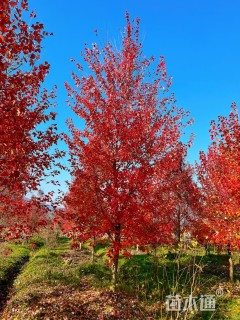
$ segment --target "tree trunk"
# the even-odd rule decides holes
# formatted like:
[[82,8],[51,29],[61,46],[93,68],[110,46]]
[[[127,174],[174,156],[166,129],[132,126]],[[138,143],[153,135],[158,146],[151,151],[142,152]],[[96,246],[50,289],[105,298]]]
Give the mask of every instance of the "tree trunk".
[[231,282],[233,282],[234,278],[233,263],[232,257],[230,255],[229,260],[229,277]]
[[208,241],[204,246],[205,250],[205,255],[209,255],[210,253],[210,245]]
[[229,274],[230,282],[233,282],[234,281],[234,277],[233,262],[231,249],[231,245],[229,242],[227,245],[227,250],[229,258]]
[[178,223],[177,228],[177,237],[178,245],[181,241],[181,211],[180,206],[178,206],[178,210],[177,225]]
[[121,241],[120,240],[121,237],[120,236],[121,225],[119,224],[115,227],[115,231],[114,248],[113,260],[112,269],[112,285],[113,291],[116,291],[118,279],[118,266],[119,262],[120,246]]
[[153,245],[154,251],[154,256],[156,259],[157,255],[157,244],[155,244]]
[[118,279],[118,266],[119,258],[119,254],[115,256],[114,259],[112,267],[112,285],[113,291],[117,291],[116,290]]
[[91,262],[94,263],[95,259],[95,250],[96,238],[94,235],[93,240],[92,248],[91,255]]
[[94,263],[95,257],[94,251],[94,247],[93,246],[91,253],[91,262]]

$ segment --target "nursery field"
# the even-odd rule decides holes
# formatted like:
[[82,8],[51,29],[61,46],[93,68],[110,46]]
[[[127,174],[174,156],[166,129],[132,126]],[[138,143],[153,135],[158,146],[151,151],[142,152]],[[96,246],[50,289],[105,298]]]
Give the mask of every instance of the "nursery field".
[[230,5],[200,1],[148,1],[147,5],[142,1],[70,1],[66,4],[62,1],[0,0],[0,320],[141,320],[240,320],[240,168],[239,63],[240,47],[235,37],[240,34],[238,1]]
[[[53,235],[47,241],[38,237],[33,238],[26,244],[1,243],[0,278],[1,320],[19,319],[23,320],[38,319],[81,319],[85,320],[102,319],[197,319],[201,320],[210,319],[227,319],[238,320],[240,316],[240,291],[238,262],[235,256],[235,278],[233,283],[228,282],[228,257],[226,253],[211,253],[206,255],[202,247],[178,249],[162,247],[146,252],[132,248],[130,257],[121,257],[116,291],[111,290],[111,270],[108,265],[107,244],[100,240],[96,245],[93,254],[92,249],[88,243],[83,245],[81,250],[72,248],[70,239],[62,237],[55,239]],[[201,297],[207,295],[215,299],[215,305],[208,306],[211,310],[201,310]],[[169,295],[182,297],[181,311],[173,311],[173,306],[169,299]],[[187,305],[186,300],[190,296],[194,297],[194,303]]]

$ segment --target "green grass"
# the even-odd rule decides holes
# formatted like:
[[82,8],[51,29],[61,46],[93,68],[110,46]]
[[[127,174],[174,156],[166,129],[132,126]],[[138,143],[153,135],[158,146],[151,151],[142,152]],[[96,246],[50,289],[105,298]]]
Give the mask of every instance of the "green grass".
[[29,245],[25,245],[10,243],[1,246],[0,251],[0,281],[4,281],[9,277],[11,277],[11,274],[21,267],[22,264],[28,260],[30,253],[31,249],[30,251]]
[[14,300],[16,299],[27,302],[30,298],[30,300],[37,296],[41,292],[43,288],[48,288],[61,285],[69,286],[73,286],[79,284],[79,280],[78,267],[74,265],[69,265],[64,261],[63,257],[69,249],[69,239],[65,238],[59,238],[57,245],[53,248],[46,248],[45,246],[41,248],[31,257],[30,261],[26,264],[21,273],[15,281],[14,286],[16,292]]
[[38,235],[31,237],[29,241],[30,246],[32,243],[36,248],[37,249],[43,247],[45,243],[44,244],[44,240],[39,236]]
[[[122,264],[119,275],[119,289],[126,291],[137,296],[146,303],[152,305],[158,302],[163,306],[163,314],[165,310],[164,302],[168,294],[178,294],[183,297],[189,295],[193,289],[193,295],[200,298],[201,294],[215,294],[216,287],[219,283],[228,281],[228,255],[216,255],[212,254],[208,256],[184,254],[179,255],[175,253],[167,253],[162,250],[162,255],[158,255],[157,258],[150,254],[146,255],[145,254],[133,256],[129,260],[125,260]],[[213,319],[217,320],[224,319],[230,319],[235,320],[240,319],[240,302],[239,297],[232,298],[226,294],[223,298],[217,298],[217,307],[215,312],[201,311],[192,315],[191,314],[185,319],[195,319],[204,320]]]
[[86,262],[88,263],[83,263],[79,266],[78,273],[80,278],[88,277],[88,282],[97,288],[99,287],[102,288],[107,288],[110,286],[111,280],[111,271],[108,267],[101,263],[96,263]]
[[[126,292],[138,298],[147,308],[159,304],[163,314],[168,320],[165,310],[165,300],[167,295],[172,293],[187,297],[193,289],[193,295],[200,297],[201,294],[214,294],[216,287],[221,282],[227,282],[228,255],[217,255],[213,254],[205,256],[198,252],[192,255],[189,251],[180,255],[173,251],[172,253],[163,248],[158,248],[156,257],[152,254],[141,253],[134,255],[129,259],[121,255],[119,263],[119,275],[118,290]],[[39,245],[38,249],[31,253],[30,261],[25,266],[15,282],[14,287],[16,293],[12,301],[13,304],[15,300],[20,301],[23,308],[35,299],[37,304],[38,298],[43,296],[51,288],[59,287],[74,288],[79,287],[82,280],[88,283],[97,289],[101,288],[104,290],[110,287],[111,283],[111,269],[105,265],[109,258],[107,255],[107,243],[103,243],[99,242],[95,247],[96,258],[94,263],[83,261],[76,264],[68,264],[65,258],[70,253],[70,240],[66,238],[59,238],[57,243],[51,248],[44,245]],[[231,297],[227,295],[217,299],[217,307],[216,312],[202,312],[192,315],[185,319],[209,320],[214,319],[218,320],[225,319],[229,319],[236,320],[240,319],[240,302],[239,297]],[[29,248],[18,245],[12,245],[15,250],[15,256],[29,255]],[[156,313],[158,319],[164,319],[164,316],[160,317],[160,308]],[[7,258],[11,261],[12,252]],[[38,239],[34,239],[33,244]],[[84,246],[90,250],[88,246]]]

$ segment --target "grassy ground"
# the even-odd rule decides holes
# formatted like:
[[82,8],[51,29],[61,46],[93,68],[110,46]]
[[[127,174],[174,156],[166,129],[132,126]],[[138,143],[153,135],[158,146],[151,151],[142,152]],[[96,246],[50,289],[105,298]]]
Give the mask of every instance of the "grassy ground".
[[15,277],[18,273],[22,265],[29,259],[30,251],[30,247],[27,245],[22,245],[11,243],[1,243],[0,246],[0,314],[4,306],[6,301],[8,297],[8,289],[10,288],[13,281]]
[[8,276],[11,270],[14,269],[20,265],[29,257],[30,249],[28,245],[22,245],[11,243],[2,243],[0,247],[0,254],[1,258],[0,263],[0,281],[1,281],[5,280]]
[[[30,260],[14,283],[14,294],[4,312],[1,319],[18,319],[26,320],[35,319],[82,319],[86,320],[91,319],[116,319],[116,315],[121,315],[122,319],[140,319],[146,313],[137,300],[123,293],[114,293],[105,287],[109,280],[109,275],[105,275],[108,269],[101,264],[90,262],[91,256],[90,252],[84,251],[77,254],[69,249],[69,240],[61,238],[56,247],[52,249],[41,248]],[[106,276],[106,282],[102,279]]]
[[[202,294],[214,294],[220,283],[224,295],[216,298],[216,311],[200,311],[187,314],[186,319],[206,320],[211,319],[229,319],[236,320],[240,319],[240,288],[239,283],[229,284],[227,280],[228,257],[224,255],[214,255],[204,256],[202,250],[194,252],[194,250],[180,254],[170,252],[165,248],[158,249],[157,256],[135,251],[130,259],[120,257],[119,284],[117,293],[110,291],[111,279],[110,269],[105,265],[108,261],[106,245],[99,243],[95,248],[95,262],[91,263],[91,253],[87,246],[81,251],[70,250],[69,240],[61,237],[56,244],[50,248],[45,246],[35,251],[14,283],[14,289],[13,294],[2,316],[2,320],[59,319],[79,319],[90,320],[125,319],[129,320],[140,319],[144,320],[151,319],[177,319],[176,313],[166,312],[166,296],[171,293],[174,295],[178,294],[183,297],[191,294],[197,297],[197,303]],[[184,319],[183,314],[177,318]]]

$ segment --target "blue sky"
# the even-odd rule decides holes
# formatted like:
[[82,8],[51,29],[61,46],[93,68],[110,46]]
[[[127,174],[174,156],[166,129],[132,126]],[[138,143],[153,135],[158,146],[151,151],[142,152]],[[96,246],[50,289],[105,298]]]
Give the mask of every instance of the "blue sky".
[[[225,1],[221,0],[152,0],[90,1],[70,0],[66,1],[60,0],[29,0],[31,8],[36,9],[38,20],[44,23],[46,29],[53,32],[54,36],[44,41],[43,57],[51,64],[51,72],[45,84],[47,86],[56,84],[58,88],[57,108],[59,129],[66,132],[65,119],[72,115],[64,100],[67,99],[63,81],[70,81],[73,66],[70,60],[71,56],[80,61],[80,52],[86,43],[96,42],[105,45],[106,40],[120,42],[121,37],[120,33],[125,24],[125,10],[129,11],[131,18],[141,18],[140,30],[144,53],[147,57],[164,55],[168,72],[173,78],[172,90],[175,94],[178,106],[190,111],[195,122],[191,129],[195,134],[194,146],[190,149],[188,158],[190,162],[198,159],[199,150],[206,150],[210,140],[208,132],[211,119],[216,119],[218,115],[227,115],[230,110],[230,105],[234,100],[239,106],[240,98],[240,2],[236,0]],[[98,29],[98,36],[94,33],[94,29]]]

